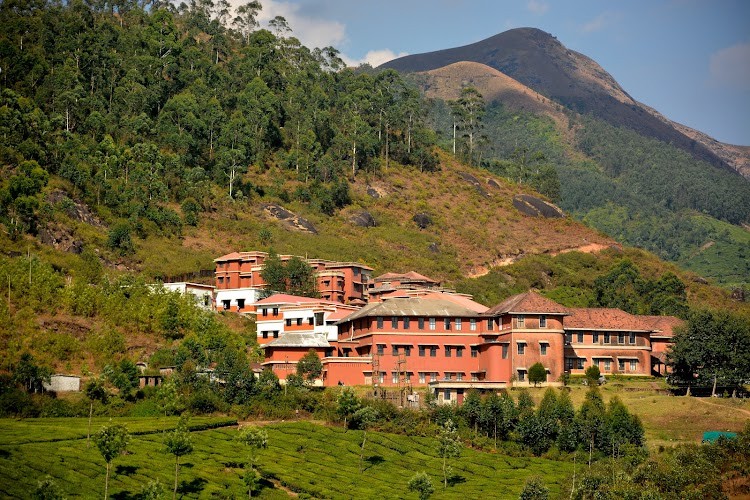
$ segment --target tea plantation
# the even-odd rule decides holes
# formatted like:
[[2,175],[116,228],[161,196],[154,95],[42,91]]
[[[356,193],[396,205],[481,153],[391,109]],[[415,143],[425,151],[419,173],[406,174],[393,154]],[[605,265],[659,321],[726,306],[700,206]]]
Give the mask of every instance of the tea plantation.
[[[369,432],[365,451],[364,472],[358,470],[362,432],[304,422],[268,424],[268,447],[257,452],[257,464],[264,477],[260,498],[286,498],[295,492],[302,498],[418,498],[406,486],[410,477],[422,469],[430,475],[436,490],[434,498],[517,498],[526,479],[533,475],[541,475],[554,496],[573,469],[573,464],[534,458],[517,458],[465,449],[459,458],[452,460],[452,478],[446,491],[442,489],[441,460],[437,455],[436,439]],[[50,475],[68,498],[93,498],[103,496],[105,464],[94,444],[86,446],[86,419],[30,419],[20,421],[6,420],[0,421],[0,497],[29,498],[41,479]],[[194,452],[182,458],[178,495],[184,498],[238,498],[248,495],[241,477],[249,451],[236,440],[238,433],[235,423],[228,419],[194,418],[191,423]],[[177,418],[120,418],[110,422],[125,424],[132,434],[127,453],[113,460],[113,474],[109,490],[112,498],[140,498],[144,486],[157,479],[169,492],[174,479],[174,457],[165,453],[162,432],[176,426]],[[98,419],[92,427],[95,432],[110,419]]]

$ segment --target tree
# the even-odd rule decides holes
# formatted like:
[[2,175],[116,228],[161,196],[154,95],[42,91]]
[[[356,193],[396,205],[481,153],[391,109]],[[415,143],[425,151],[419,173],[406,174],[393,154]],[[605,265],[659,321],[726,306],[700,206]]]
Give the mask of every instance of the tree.
[[379,416],[378,411],[374,408],[369,406],[365,406],[356,411],[353,417],[353,421],[356,422],[357,427],[363,431],[363,440],[362,440],[359,466],[359,472],[363,473],[363,460],[368,428],[378,420]]
[[166,435],[164,442],[166,452],[175,455],[175,476],[173,492],[173,499],[176,499],[179,471],[179,461],[182,456],[192,453],[193,447],[188,426],[189,416],[183,415],[179,420],[178,424],[175,430]]
[[337,406],[336,410],[340,417],[344,418],[344,426],[347,427],[347,419],[349,418],[359,409],[361,405],[353,389],[346,387],[342,391],[337,398]]
[[460,130],[463,141],[463,147],[467,160],[469,164],[474,164],[474,155],[480,138],[480,134],[483,127],[482,118],[485,112],[485,103],[482,95],[476,88],[471,87],[464,87],[458,100],[451,103],[454,125],[453,152],[456,153],[456,136],[457,130]]
[[13,381],[23,387],[28,392],[41,392],[44,390],[43,383],[49,383],[52,372],[50,368],[45,366],[35,364],[34,356],[27,352],[22,354],[18,363],[13,368]]
[[529,369],[528,374],[529,381],[533,383],[535,388],[540,383],[546,382],[547,376],[547,370],[541,362],[537,362],[532,365]]
[[105,404],[109,395],[103,383],[100,379],[93,379],[88,382],[84,391],[86,396],[89,400],[90,404],[87,435],[87,449],[90,445],[91,423],[92,419],[94,402],[99,401]]
[[323,365],[316,351],[311,348],[298,362],[296,368],[297,375],[303,378],[307,383],[311,384],[322,375]]
[[411,477],[408,483],[408,490],[415,492],[419,495],[419,500],[427,500],[434,492],[434,488],[431,480],[425,471],[417,473]]
[[469,426],[473,427],[475,432],[477,432],[482,406],[481,398],[478,391],[474,390],[470,390],[464,399],[461,409],[466,419]]
[[589,465],[591,464],[594,448],[600,449],[604,448],[603,444],[605,440],[606,428],[606,419],[604,403],[598,388],[592,385],[586,394],[584,402],[579,409],[576,419],[576,425],[579,429],[581,440],[589,446]]
[[299,257],[295,256],[288,261],[284,267],[286,287],[286,291],[292,295],[310,297],[314,297],[317,295],[316,288],[316,280],[314,271],[311,266]]
[[260,484],[260,477],[256,469],[256,450],[265,449],[268,444],[268,436],[265,430],[255,427],[246,427],[241,430],[237,440],[249,448],[249,459],[245,468],[245,473],[243,477],[243,481],[248,489],[248,497],[252,498],[253,492],[257,490]]
[[285,267],[278,255],[272,248],[263,263],[263,268],[261,271],[261,276],[263,280],[267,285],[266,287],[268,291],[282,292],[286,292],[287,288],[286,273]]
[[460,439],[455,425],[452,419],[448,419],[439,430],[438,439],[438,455],[442,460],[442,470],[444,478],[444,488],[447,488],[448,480],[448,476],[451,472],[451,468],[449,464],[449,459],[460,457],[462,446],[463,446]]
[[51,476],[47,476],[42,480],[38,481],[36,489],[33,491],[31,499],[35,500],[66,500],[61,490]]
[[94,436],[95,443],[106,463],[105,489],[104,496],[105,500],[108,498],[108,485],[109,481],[111,464],[112,460],[123,453],[126,449],[130,437],[127,429],[124,425],[118,424],[105,426]]
[[586,381],[589,386],[594,386],[599,385],[600,375],[601,377],[600,368],[596,365],[592,365],[585,369],[585,377]]
[[671,351],[667,355],[667,363],[673,370],[668,379],[671,384],[687,386],[689,391],[691,387],[711,387],[712,395],[716,395],[717,387],[722,386],[733,391],[737,389],[750,378],[750,320],[743,316],[722,311],[701,310],[691,314],[685,326],[677,331]]
[[549,497],[549,489],[544,484],[540,476],[533,476],[525,481],[524,487],[519,497],[519,500],[547,500]]

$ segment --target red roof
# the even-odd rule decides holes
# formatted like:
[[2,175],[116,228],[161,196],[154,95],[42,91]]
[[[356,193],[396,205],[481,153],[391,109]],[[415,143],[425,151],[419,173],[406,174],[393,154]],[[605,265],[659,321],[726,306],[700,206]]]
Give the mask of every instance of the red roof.
[[536,292],[531,291],[512,296],[499,304],[487,310],[485,314],[492,315],[499,315],[509,313],[522,313],[529,314],[533,313],[565,315],[569,314],[569,310],[563,306],[550,299],[546,298]]
[[569,308],[570,315],[564,321],[564,329],[580,329],[603,330],[626,331],[651,331],[652,327],[639,316],[632,315],[620,309],[612,308]]
[[405,273],[386,273],[375,278],[374,277],[374,281],[402,280],[412,280],[423,281],[431,283],[438,283],[437,281],[413,271]]
[[652,336],[672,337],[674,334],[674,328],[680,326],[684,325],[685,321],[673,316],[639,316],[654,332],[659,332]]

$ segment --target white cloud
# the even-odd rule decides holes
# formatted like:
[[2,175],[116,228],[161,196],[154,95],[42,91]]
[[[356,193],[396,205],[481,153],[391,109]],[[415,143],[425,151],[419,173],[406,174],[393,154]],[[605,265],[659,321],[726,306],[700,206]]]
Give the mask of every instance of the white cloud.
[[[292,35],[300,40],[302,44],[310,48],[331,46],[338,47],[346,38],[346,26],[339,22],[315,17],[300,13],[300,5],[289,2],[273,0],[262,0],[262,8],[257,19],[262,27],[267,27],[267,22],[280,15],[285,18],[292,30]],[[232,7],[236,8],[248,1],[246,0],[230,0]]]
[[742,43],[719,50],[710,56],[710,70],[711,82],[719,86],[742,89],[750,89],[750,43]]
[[342,54],[342,57],[348,66],[355,67],[365,63],[370,64],[373,68],[396,58],[408,55],[406,52],[395,53],[389,49],[382,49],[378,50],[374,50],[368,51],[366,55],[362,59],[356,60]]
[[538,15],[542,15],[546,13],[549,8],[549,4],[539,0],[530,0],[527,4],[528,10],[534,14]]
[[605,28],[611,24],[619,18],[619,14],[614,13],[610,12],[604,12],[592,20],[582,26],[581,29],[584,33],[591,33],[603,30]]

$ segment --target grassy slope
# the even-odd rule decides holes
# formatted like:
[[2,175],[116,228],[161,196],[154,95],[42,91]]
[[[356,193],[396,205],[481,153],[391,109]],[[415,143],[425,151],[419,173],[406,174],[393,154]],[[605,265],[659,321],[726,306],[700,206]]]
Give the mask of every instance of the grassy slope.
[[[514,458],[466,449],[452,464],[459,481],[445,492],[441,487],[441,461],[436,455],[436,440],[369,432],[365,455],[365,472],[359,473],[359,455],[362,432],[302,423],[268,425],[269,447],[258,453],[259,467],[265,474],[292,490],[319,498],[406,498],[406,482],[417,470],[427,470],[436,486],[435,498],[479,497],[492,491],[493,498],[516,498],[528,475],[539,474],[554,493],[558,492],[566,476],[572,472],[572,464],[533,458]],[[0,427],[0,493],[10,497],[26,496],[38,479],[50,474],[70,497],[99,495],[104,486],[104,463],[95,448],[86,449],[85,438],[53,442],[42,442],[61,422],[55,421],[47,428],[44,421],[32,425],[5,420]],[[241,497],[245,492],[240,477],[248,452],[234,440],[238,431],[228,428],[191,433],[195,451],[184,459],[181,474],[182,490],[187,498]],[[113,461],[115,474],[109,487],[113,497],[129,498],[150,480],[157,479],[168,488],[173,481],[174,461],[164,453],[161,434],[132,436],[128,454]],[[286,498],[287,494],[268,483],[260,498]],[[19,432],[19,424],[35,442],[20,444],[11,444]],[[153,423],[154,429],[162,429],[162,419],[135,421],[140,428]],[[134,419],[114,419],[132,426]],[[79,426],[81,421],[72,420],[72,425]]]

